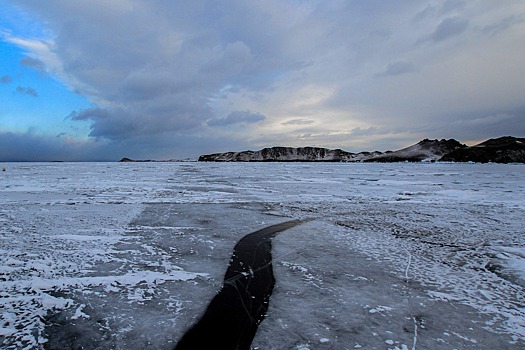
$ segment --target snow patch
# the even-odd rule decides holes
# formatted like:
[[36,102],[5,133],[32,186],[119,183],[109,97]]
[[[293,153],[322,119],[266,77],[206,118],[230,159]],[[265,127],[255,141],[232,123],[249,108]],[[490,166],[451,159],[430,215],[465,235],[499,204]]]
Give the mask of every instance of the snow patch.
[[369,308],[369,313],[373,313],[371,314],[377,313],[381,313],[393,310],[393,308],[386,306],[377,306],[377,307],[370,309]]

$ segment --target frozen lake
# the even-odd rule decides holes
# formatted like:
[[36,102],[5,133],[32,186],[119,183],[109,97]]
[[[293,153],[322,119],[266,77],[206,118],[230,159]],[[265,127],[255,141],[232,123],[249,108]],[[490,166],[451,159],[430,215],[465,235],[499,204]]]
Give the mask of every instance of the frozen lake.
[[261,349],[525,349],[525,165],[463,164],[245,163],[5,163],[6,171],[0,173],[0,347],[8,349],[36,348],[67,349],[172,349],[187,329],[196,323],[220,288],[234,247],[242,236],[272,225],[296,219],[306,222],[281,233],[272,240],[273,272],[276,280],[267,315],[259,327],[251,348]]

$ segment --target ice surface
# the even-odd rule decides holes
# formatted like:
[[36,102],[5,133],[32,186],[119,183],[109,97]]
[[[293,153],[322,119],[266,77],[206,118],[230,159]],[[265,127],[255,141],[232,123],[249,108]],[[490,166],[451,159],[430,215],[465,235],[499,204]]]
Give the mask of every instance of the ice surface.
[[198,318],[220,288],[233,247],[242,236],[267,226],[292,219],[313,219],[274,238],[273,246],[275,285],[268,312],[252,344],[254,349],[441,349],[513,349],[525,346],[525,200],[525,165],[463,164],[173,163],[8,163],[0,176],[0,342],[2,349],[29,348],[169,349]]

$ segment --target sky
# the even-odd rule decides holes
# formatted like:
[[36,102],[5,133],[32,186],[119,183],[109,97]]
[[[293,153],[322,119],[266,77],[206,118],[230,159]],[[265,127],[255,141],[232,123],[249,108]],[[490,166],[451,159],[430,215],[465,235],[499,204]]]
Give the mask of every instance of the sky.
[[0,0],[0,161],[74,161],[117,160],[123,157],[138,159],[195,159],[201,154],[259,149],[274,146],[341,148],[351,152],[400,149],[424,139],[454,138],[468,145],[499,136],[525,137],[525,2],[513,0],[457,0],[435,1],[409,0],[264,0],[187,1],[91,0]]

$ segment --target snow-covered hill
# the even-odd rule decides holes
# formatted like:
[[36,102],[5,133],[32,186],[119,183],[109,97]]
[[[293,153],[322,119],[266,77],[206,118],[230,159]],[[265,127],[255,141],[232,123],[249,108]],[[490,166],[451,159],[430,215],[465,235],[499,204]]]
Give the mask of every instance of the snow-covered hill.
[[316,147],[301,147],[297,148],[289,147],[274,147],[270,148],[266,148],[256,151],[251,151],[231,152],[210,154],[199,157],[199,161],[239,162],[264,162],[268,161],[285,162],[301,161],[306,162],[337,162],[360,161],[374,155],[380,154],[380,152],[371,152],[353,153],[344,151],[340,149],[331,149]]
[[445,154],[459,148],[467,147],[455,140],[431,140],[425,139],[414,145],[395,152],[388,151],[384,153],[376,151],[370,152],[351,153],[340,149],[331,149],[315,147],[304,147],[300,148],[286,147],[277,147],[267,148],[257,151],[249,151],[218,153],[200,156],[199,161],[237,162],[262,162],[266,161],[287,162],[297,161],[318,162],[392,162],[409,161],[413,162],[426,161],[434,161],[439,159]]
[[424,162],[437,161],[444,155],[449,153],[455,150],[465,148],[466,146],[453,139],[447,140],[444,139],[440,140],[434,140],[424,139],[416,144],[394,152],[386,152],[383,154],[365,159],[366,162],[405,162],[403,161],[416,162],[422,161]]
[[199,161],[228,162],[431,162],[438,161],[496,163],[525,163],[525,138],[517,138],[509,136],[488,140],[475,146],[469,147],[453,139],[430,140],[425,139],[413,145],[396,151],[351,153],[340,149],[331,149],[316,147],[302,147],[298,148],[288,147],[278,147],[266,148],[256,151],[249,151],[218,153],[203,155],[199,157]]

